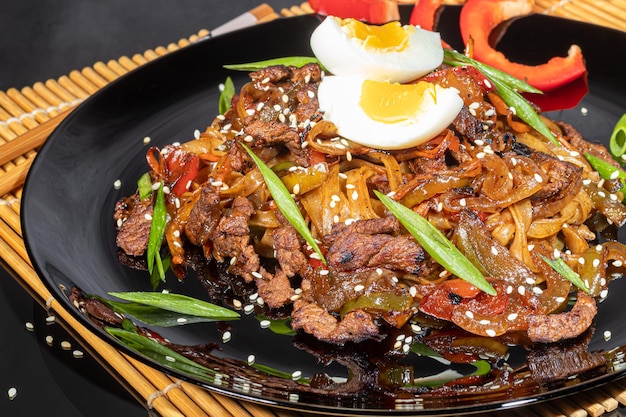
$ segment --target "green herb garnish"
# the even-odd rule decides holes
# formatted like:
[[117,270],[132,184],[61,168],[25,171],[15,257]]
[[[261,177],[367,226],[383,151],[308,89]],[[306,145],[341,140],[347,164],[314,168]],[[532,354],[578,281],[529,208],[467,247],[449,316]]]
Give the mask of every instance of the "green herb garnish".
[[154,204],[148,243],[147,252],[147,264],[149,273],[152,275],[155,263],[156,263],[158,275],[161,281],[165,281],[165,272],[159,252],[163,241],[167,218],[167,213],[163,188],[163,183],[161,182],[157,192]]
[[125,300],[177,313],[206,318],[218,321],[238,319],[240,315],[232,310],[191,297],[179,294],[155,292],[110,292],[109,295]]
[[612,180],[620,178],[622,179],[626,178],[626,172],[621,169],[617,168],[613,165],[589,153],[585,153],[585,157],[594,170],[596,170],[602,178],[608,180]]
[[609,147],[610,151],[614,158],[618,159],[620,162],[624,162],[622,159],[623,155],[626,154],[626,114],[624,114],[619,120],[615,126],[609,141]]
[[221,91],[219,98],[218,106],[218,110],[220,114],[224,114],[228,110],[231,108],[232,99],[235,94],[235,87],[231,77],[227,77],[223,85],[223,89]]
[[222,321],[222,318],[213,318],[201,317],[196,315],[182,314],[156,307],[134,302],[121,302],[109,300],[97,297],[104,303],[119,313],[131,316],[140,321],[151,326],[168,327],[172,327],[203,322]]
[[321,66],[320,62],[316,57],[301,56],[292,56],[290,57],[285,57],[267,60],[237,64],[229,64],[222,66],[227,69],[242,71],[257,71],[265,68],[269,66],[280,65],[301,67],[309,63],[316,63]]
[[131,349],[146,356],[167,367],[181,371],[206,381],[213,382],[215,378],[219,373],[190,360],[186,357],[171,349],[147,337],[141,335],[134,331],[108,327],[104,329],[122,343]]
[[267,187],[274,201],[281,212],[285,217],[312,248],[320,258],[323,263],[326,264],[326,260],[311,233],[300,211],[290,193],[277,175],[250,149],[241,142],[241,145],[251,157],[258,167],[263,177]]
[[591,292],[587,286],[576,272],[572,270],[566,262],[560,257],[554,260],[546,257],[540,254],[539,256],[554,270],[560,274],[564,277],[574,285],[587,293]]
[[289,336],[293,336],[297,334],[290,326],[289,323],[291,320],[290,318],[284,319],[271,319],[263,315],[255,316],[259,322],[266,320],[270,322],[269,328],[272,332],[276,334]]
[[152,195],[153,190],[152,189],[152,183],[151,178],[149,173],[144,173],[137,182],[138,189],[140,200],[144,200],[148,198]]
[[496,291],[477,268],[434,226],[426,219],[400,203],[399,203],[374,189],[374,192],[381,202],[383,203],[429,254],[434,259],[451,273],[473,285],[488,294],[492,295],[496,295]]
[[517,91],[538,93],[542,92],[523,81],[483,63],[477,61],[455,51],[444,49],[445,62],[449,65],[456,66],[470,65],[476,68],[489,78],[496,88],[497,92],[508,106],[514,109],[516,115],[556,145],[560,146],[559,142],[528,101]]

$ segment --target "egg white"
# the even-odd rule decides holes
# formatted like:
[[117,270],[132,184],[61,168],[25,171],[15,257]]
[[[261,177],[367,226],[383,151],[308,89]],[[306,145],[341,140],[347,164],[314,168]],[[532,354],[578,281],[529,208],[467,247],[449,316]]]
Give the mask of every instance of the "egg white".
[[360,77],[346,76],[326,76],[321,83],[318,90],[319,105],[324,114],[323,118],[336,124],[339,135],[359,144],[377,149],[390,150],[405,149],[419,145],[435,137],[451,124],[463,106],[463,102],[455,88],[445,88],[434,84],[436,98],[429,94],[424,94],[423,103],[419,111],[407,120],[394,123],[385,123],[374,120],[367,115],[360,106],[361,90],[364,79]]
[[401,51],[385,51],[363,47],[361,40],[349,37],[336,18],[329,15],[314,31],[310,39],[311,47],[315,55],[328,71],[335,75],[352,75],[379,81],[386,81],[403,83],[414,80],[428,73],[441,64],[443,60],[443,50],[439,34],[410,26],[403,27],[410,33],[407,47]]

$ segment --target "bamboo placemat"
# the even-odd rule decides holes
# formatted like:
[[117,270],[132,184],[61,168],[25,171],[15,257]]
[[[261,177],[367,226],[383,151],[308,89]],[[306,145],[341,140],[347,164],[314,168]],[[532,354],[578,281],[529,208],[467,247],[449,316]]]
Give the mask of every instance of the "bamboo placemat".
[[[93,356],[146,406],[162,416],[263,417],[305,417],[300,413],[272,408],[245,401],[240,401],[202,389],[192,384],[178,380],[152,368],[118,351],[85,328],[55,300],[36,274],[28,257],[22,237],[19,214],[23,183],[37,150],[56,126],[75,106],[107,84],[122,75],[158,57],[187,46],[210,33],[203,29],[187,38],[128,57],[124,56],[107,62],[99,62],[56,79],[49,79],[20,89],[12,88],[0,92],[0,197],[0,256],[13,271],[16,278],[43,307],[59,318]],[[618,381],[607,386],[595,389],[575,398],[570,397],[524,409],[523,415],[552,416],[599,416],[617,409],[620,403],[626,407],[626,381]],[[594,23],[626,31],[626,24],[622,17],[626,11],[626,0],[564,0],[560,1],[536,0],[535,11]],[[277,12],[265,3],[251,11],[260,22],[313,12],[307,2]],[[461,4],[463,0],[447,0],[446,4]]]

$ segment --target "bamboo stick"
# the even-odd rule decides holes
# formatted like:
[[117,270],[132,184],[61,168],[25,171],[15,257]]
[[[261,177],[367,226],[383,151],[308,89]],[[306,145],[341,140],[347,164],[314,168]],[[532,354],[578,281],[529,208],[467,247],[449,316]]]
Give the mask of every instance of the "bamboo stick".
[[86,77],[85,78],[84,74],[77,70],[72,70],[69,75],[70,80],[77,84],[79,87],[87,93],[87,96],[91,95],[98,91],[99,87]]
[[25,112],[32,114],[34,118],[37,122],[42,123],[46,121],[50,118],[48,114],[42,109],[38,107],[31,101],[21,93],[17,88],[11,88],[7,90],[7,95]]

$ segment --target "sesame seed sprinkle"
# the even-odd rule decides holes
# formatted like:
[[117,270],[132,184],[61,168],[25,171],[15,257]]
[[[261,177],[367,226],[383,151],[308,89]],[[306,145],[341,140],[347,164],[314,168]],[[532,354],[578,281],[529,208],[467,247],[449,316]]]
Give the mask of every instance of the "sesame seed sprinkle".
[[232,336],[231,332],[229,331],[225,331],[222,336],[222,341],[225,343],[231,340]]
[[354,287],[354,291],[356,292],[360,292],[364,290],[365,287],[363,285],[359,284]]
[[7,392],[7,393],[9,400],[13,400],[16,398],[17,394],[17,389],[14,387],[10,387]]
[[72,354],[74,358],[79,359],[83,358],[84,355],[82,351],[80,350],[73,350]]
[[302,374],[302,372],[298,370],[292,373],[292,378],[293,380],[297,380],[301,378]]
[[143,144],[146,145],[150,143],[151,142],[151,138],[148,136],[147,136],[143,138]]
[[496,331],[492,329],[487,329],[486,332],[487,336],[491,337],[495,337],[496,335]]
[[467,310],[465,313],[466,316],[471,319],[474,319],[474,315],[472,311]]
[[603,334],[605,341],[609,341],[610,340],[612,335],[611,332],[612,331],[606,330]]
[[26,322],[25,325],[26,330],[30,331],[34,331],[34,327],[33,323],[29,322]]
[[260,323],[260,327],[263,328],[269,328],[271,324],[270,320],[261,320]]

